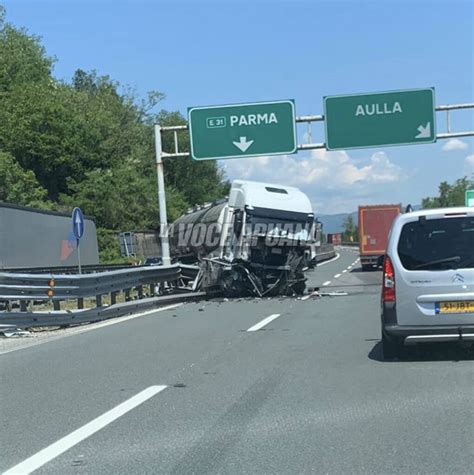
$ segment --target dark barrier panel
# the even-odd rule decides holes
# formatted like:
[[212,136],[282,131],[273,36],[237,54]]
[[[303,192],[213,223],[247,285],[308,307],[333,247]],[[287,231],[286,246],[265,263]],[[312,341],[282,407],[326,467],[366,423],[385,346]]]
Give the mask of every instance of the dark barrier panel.
[[[72,221],[69,215],[25,208],[0,202],[0,269],[10,269],[60,266],[65,267],[78,265],[76,241],[72,232]],[[84,235],[80,242],[81,261],[83,265],[97,265],[99,260],[96,227],[93,219],[86,219]]]

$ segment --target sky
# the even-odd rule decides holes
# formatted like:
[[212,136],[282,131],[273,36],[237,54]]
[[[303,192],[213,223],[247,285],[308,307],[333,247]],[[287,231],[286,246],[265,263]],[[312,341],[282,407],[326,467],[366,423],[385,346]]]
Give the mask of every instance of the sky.
[[[133,88],[141,97],[151,90],[162,91],[166,96],[160,107],[187,115],[187,107],[285,99],[295,99],[297,115],[323,114],[323,96],[418,88],[435,87],[436,105],[474,102],[474,1],[403,0],[353,1],[280,0],[144,1],[0,0],[7,7],[7,20],[41,37],[48,54],[56,57],[55,76],[69,81],[76,69],[95,70]],[[451,182],[465,175],[474,174],[474,137],[440,140],[433,144],[337,151],[313,150],[285,156],[261,157],[219,161],[229,179],[248,179],[297,186],[309,195],[317,215],[355,211],[358,205],[390,203],[419,204],[424,197],[436,195],[439,183],[444,180]],[[452,131],[474,130],[474,111],[452,112]],[[324,142],[323,123],[315,123],[312,129],[312,142]],[[437,133],[446,132],[446,114],[437,113]],[[307,141],[306,128],[299,128],[299,143]]]

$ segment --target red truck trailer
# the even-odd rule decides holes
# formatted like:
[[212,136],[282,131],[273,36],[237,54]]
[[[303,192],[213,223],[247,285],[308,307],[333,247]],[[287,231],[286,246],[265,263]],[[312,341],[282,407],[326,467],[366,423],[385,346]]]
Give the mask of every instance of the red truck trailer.
[[328,233],[327,236],[327,243],[330,244],[337,245],[341,245],[342,243],[342,233]]
[[392,223],[396,217],[401,213],[401,204],[391,204],[385,205],[359,206],[358,214],[359,232],[359,248],[361,265],[364,270],[369,270],[382,265],[384,254],[385,256],[388,236]]

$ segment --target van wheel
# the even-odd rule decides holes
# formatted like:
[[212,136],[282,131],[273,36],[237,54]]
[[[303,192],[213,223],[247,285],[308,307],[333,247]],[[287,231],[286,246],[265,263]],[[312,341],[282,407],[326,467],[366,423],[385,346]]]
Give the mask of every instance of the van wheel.
[[382,346],[383,358],[386,360],[391,360],[396,359],[401,357],[402,351],[402,345],[398,341],[390,339],[384,334],[382,332]]

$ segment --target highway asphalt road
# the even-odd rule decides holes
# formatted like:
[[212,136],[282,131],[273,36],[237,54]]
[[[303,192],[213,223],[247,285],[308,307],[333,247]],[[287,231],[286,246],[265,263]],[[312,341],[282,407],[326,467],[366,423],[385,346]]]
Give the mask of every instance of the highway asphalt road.
[[473,379],[472,353],[454,346],[412,352],[406,360],[382,362],[380,347],[379,301],[381,273],[361,271],[355,251],[344,249],[336,259],[309,273],[309,284],[329,291],[346,290],[346,296],[299,299],[292,298],[204,302],[183,305],[62,338],[55,338],[0,354],[1,388],[1,440],[0,471],[70,474],[195,473],[401,473],[472,473],[474,429]]

